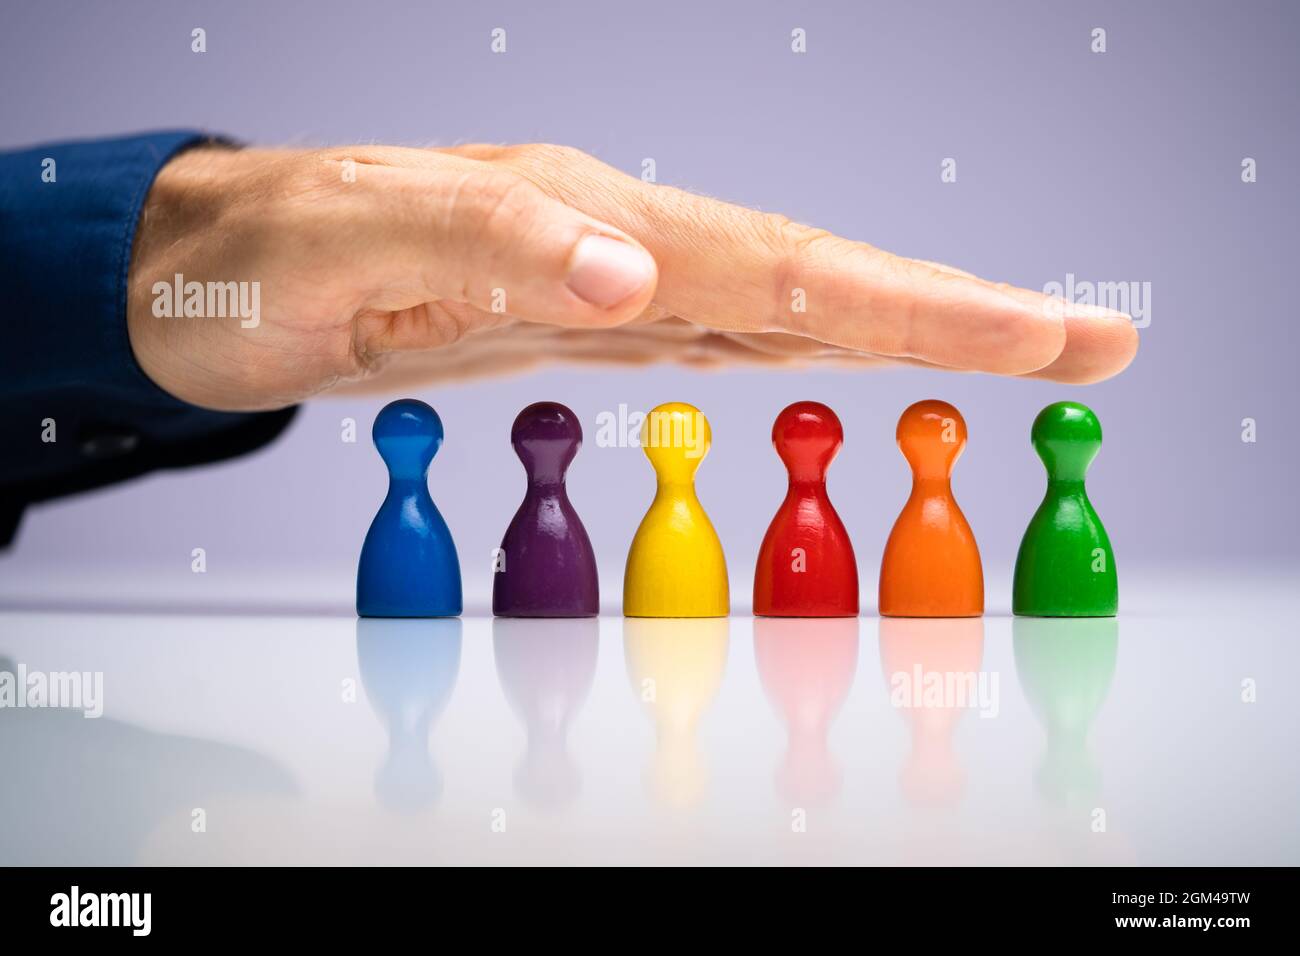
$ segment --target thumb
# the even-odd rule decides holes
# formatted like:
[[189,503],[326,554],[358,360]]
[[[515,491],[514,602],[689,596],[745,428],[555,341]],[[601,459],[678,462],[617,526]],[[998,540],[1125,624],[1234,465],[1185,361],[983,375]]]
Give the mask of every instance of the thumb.
[[386,239],[372,246],[387,256],[395,283],[422,301],[449,300],[528,321],[574,327],[608,327],[628,322],[647,307],[655,291],[658,273],[654,259],[641,245],[625,233],[549,197],[533,183],[516,173],[448,156],[447,168],[438,170],[386,169],[375,179],[382,212],[376,225]]

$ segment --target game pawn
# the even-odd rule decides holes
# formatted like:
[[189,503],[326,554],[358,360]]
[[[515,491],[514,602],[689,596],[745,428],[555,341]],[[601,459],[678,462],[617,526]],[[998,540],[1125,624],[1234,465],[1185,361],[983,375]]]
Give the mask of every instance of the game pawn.
[[372,522],[362,547],[357,576],[357,614],[363,617],[443,617],[460,615],[462,608],[461,578],[456,550],[449,529],[429,494],[426,471],[443,442],[443,425],[434,409],[419,400],[401,399],[387,405],[377,414],[372,431],[373,441],[389,472],[389,491]]
[[1118,614],[1117,571],[1108,535],[1089,499],[1085,486],[1085,476],[1102,443],[1101,425],[1092,410],[1076,402],[1059,402],[1043,408],[1032,425],[1031,440],[1046,468],[1048,479],[1045,497],[1027,527],[1016,560],[1013,588],[1013,612],[1017,615],[1044,617],[1106,617]]
[[859,611],[858,577],[854,551],[848,534],[828,496],[825,477],[844,440],[841,422],[831,409],[817,402],[797,402],[779,413],[772,430],[773,446],[788,470],[789,482],[786,497],[771,522],[761,545],[754,577],[753,612],[756,616],[783,617],[856,617]]
[[638,528],[629,551],[624,580],[624,614],[629,617],[668,618],[725,617],[729,612],[729,588],[724,552],[718,536],[694,491],[694,476],[711,443],[711,429],[702,412],[686,403],[668,403],[651,410],[642,428],[641,445],[657,475],[656,496]]
[[527,474],[528,486],[525,497],[505,533],[494,567],[493,611],[496,616],[542,618],[592,617],[599,613],[598,569],[588,534],[568,498],[565,481],[567,470],[582,443],[582,430],[576,415],[562,404],[546,402],[529,405],[516,417],[510,438]]
[[879,611],[882,616],[909,617],[975,617],[983,614],[984,596],[982,565],[975,537],[953,495],[950,482],[952,468],[965,447],[967,436],[966,423],[956,408],[945,402],[929,400],[913,404],[901,415],[896,432],[897,443],[913,472],[912,492],[895,523],[884,550],[880,574]]

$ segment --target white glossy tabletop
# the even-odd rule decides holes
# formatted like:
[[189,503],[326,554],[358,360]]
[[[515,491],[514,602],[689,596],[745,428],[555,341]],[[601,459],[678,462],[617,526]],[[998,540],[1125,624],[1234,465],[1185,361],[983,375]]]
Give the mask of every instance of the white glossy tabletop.
[[[67,605],[8,593],[0,619],[0,669],[25,675],[25,705],[41,679],[65,706],[0,707],[0,861],[7,864],[673,862],[1300,864],[1297,675],[1294,573],[1265,576],[1204,571],[1129,575],[1123,582],[1124,612],[1115,620],[1017,620],[996,609],[976,620],[650,620],[525,621],[473,616],[447,621],[358,621],[340,607],[172,606],[121,599]],[[83,674],[80,701],[68,676]]]

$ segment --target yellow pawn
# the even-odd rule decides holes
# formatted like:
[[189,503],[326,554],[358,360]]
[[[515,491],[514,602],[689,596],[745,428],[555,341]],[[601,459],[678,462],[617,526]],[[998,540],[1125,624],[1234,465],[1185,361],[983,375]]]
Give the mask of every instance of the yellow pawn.
[[624,579],[624,614],[629,617],[690,618],[727,616],[729,612],[729,587],[724,552],[715,531],[694,490],[694,475],[711,444],[711,428],[701,411],[686,403],[666,403],[651,411],[642,427],[641,444],[657,475],[656,496],[636,532],[629,552]]

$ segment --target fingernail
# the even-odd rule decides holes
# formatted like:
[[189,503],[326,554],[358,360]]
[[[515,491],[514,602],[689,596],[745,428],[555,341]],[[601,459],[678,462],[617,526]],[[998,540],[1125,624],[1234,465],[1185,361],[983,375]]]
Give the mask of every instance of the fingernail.
[[567,286],[572,292],[585,301],[601,308],[609,308],[623,301],[646,286],[655,275],[655,262],[645,251],[628,243],[602,235],[592,234],[585,237],[577,244],[570,259]]

